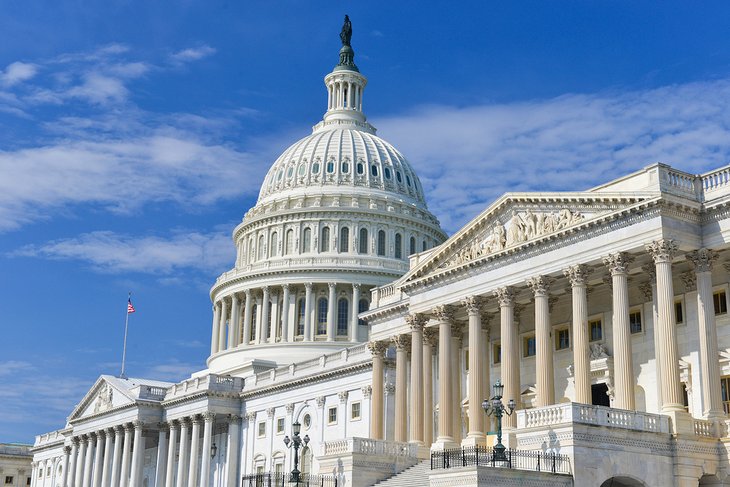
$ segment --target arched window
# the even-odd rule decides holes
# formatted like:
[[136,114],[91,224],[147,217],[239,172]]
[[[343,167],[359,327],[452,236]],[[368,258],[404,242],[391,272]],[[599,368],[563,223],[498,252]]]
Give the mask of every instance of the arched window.
[[412,255],[416,253],[416,240],[414,236],[410,237],[409,254],[410,255]]
[[265,328],[265,332],[266,333],[262,332],[262,339],[269,339],[273,336],[275,336],[275,331],[272,326],[273,318],[273,303],[269,301],[268,306],[268,323],[263,324]]
[[339,251],[344,253],[349,251],[349,227],[341,227],[340,234]]
[[357,174],[361,175],[364,174],[364,165],[360,162],[358,162],[357,167]]
[[326,169],[328,174],[329,173],[334,173],[335,165],[334,161],[332,160],[330,160],[327,164]]
[[261,260],[265,259],[265,242],[264,237],[262,234],[260,237],[259,235],[258,248],[258,259]]
[[[368,300],[363,298],[364,299],[360,299],[358,306],[358,314],[362,313],[368,310],[369,306],[369,304]],[[365,321],[359,318],[358,323],[360,325],[366,325]]]
[[306,253],[310,252],[311,246],[311,229],[309,228],[305,228],[303,232],[302,241],[302,253]]
[[256,254],[255,251],[254,238],[250,236],[248,246],[249,260],[248,258],[249,263],[253,262],[255,259]]
[[358,251],[362,254],[368,254],[368,230],[365,228],[361,228],[359,231],[359,247]]
[[273,232],[271,236],[270,243],[271,243],[270,248],[270,256],[273,257],[277,256],[278,248],[278,236],[277,232]]
[[255,341],[256,339],[256,321],[258,306],[255,302],[251,308],[251,322],[250,341]]
[[324,226],[321,230],[320,252],[328,252],[330,249],[330,230],[328,226]]
[[376,165],[374,164],[372,165],[371,166],[371,173],[373,177],[377,177],[378,175],[378,169]]
[[338,302],[337,321],[337,336],[347,336],[348,332],[348,326],[349,304],[348,300],[345,298],[340,298]]
[[395,258],[400,259],[402,259],[402,237],[400,233],[396,233],[395,236]]
[[425,239],[424,239],[422,243],[422,251],[426,251],[427,249],[427,243]]
[[317,335],[326,335],[327,331],[327,325],[328,303],[328,298],[322,297],[318,300],[317,319]]
[[306,304],[304,298],[299,298],[297,306],[297,329],[296,333],[299,337],[304,335],[305,319]]
[[386,250],[386,238],[385,231],[381,229],[378,233],[377,248],[377,255],[380,256],[385,256]]
[[286,255],[288,255],[292,254],[294,241],[294,232],[292,229],[288,229],[285,234],[284,251]]

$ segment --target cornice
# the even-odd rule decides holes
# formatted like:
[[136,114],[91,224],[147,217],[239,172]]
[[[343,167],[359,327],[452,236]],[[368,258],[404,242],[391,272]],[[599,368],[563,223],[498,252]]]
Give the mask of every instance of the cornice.
[[92,413],[86,416],[74,418],[73,419],[69,418],[68,423],[74,426],[81,424],[89,420],[101,418],[109,415],[131,409],[136,409],[145,407],[154,408],[161,408],[162,404],[161,402],[139,399],[134,402],[122,405],[96,413]]
[[201,399],[212,397],[224,399],[233,399],[238,400],[241,393],[229,391],[220,391],[202,390],[194,393],[173,398],[162,402],[162,406],[166,408],[172,406],[176,406],[187,403],[195,402]]

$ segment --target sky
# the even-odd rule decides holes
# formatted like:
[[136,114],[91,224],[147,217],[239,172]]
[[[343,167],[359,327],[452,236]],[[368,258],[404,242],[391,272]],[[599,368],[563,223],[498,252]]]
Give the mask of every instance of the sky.
[[287,146],[310,133],[327,106],[323,78],[337,63],[343,14],[351,15],[356,63],[369,81],[364,94],[364,111],[381,136],[403,151],[421,178],[429,206],[450,235],[506,191],[581,191],[659,161],[698,174],[730,163],[730,6],[725,2],[572,1],[352,2],[177,0],[144,1],[98,0],[35,1],[3,0],[0,7],[0,303],[0,442],[33,442],[34,435],[63,427],[67,416],[100,374],[119,375],[127,295],[131,291],[136,312],[130,316],[127,367],[128,376],[177,381],[206,366],[212,318],[209,290],[216,277],[234,265],[232,230],[255,201],[266,170]]

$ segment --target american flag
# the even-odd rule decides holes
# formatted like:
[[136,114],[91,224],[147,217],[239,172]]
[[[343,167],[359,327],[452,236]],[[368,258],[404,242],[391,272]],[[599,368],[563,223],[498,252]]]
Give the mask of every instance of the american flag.
[[129,298],[128,301],[127,314],[133,313],[135,312],[135,308],[133,306],[131,302],[131,298]]

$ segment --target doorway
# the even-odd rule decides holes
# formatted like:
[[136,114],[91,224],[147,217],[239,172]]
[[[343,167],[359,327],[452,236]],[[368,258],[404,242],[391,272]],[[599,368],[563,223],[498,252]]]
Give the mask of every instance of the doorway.
[[605,406],[610,407],[610,399],[608,395],[608,385],[605,383],[601,383],[597,384],[593,384],[591,387],[592,397],[592,404],[594,405]]

